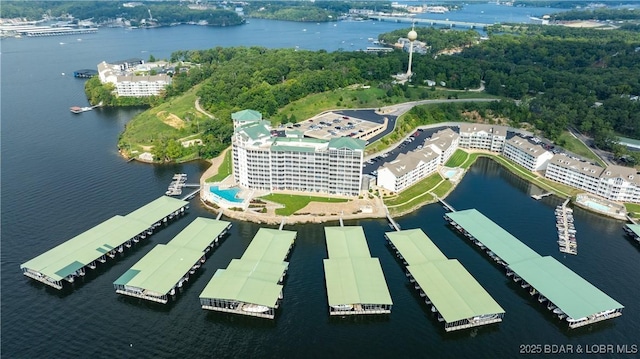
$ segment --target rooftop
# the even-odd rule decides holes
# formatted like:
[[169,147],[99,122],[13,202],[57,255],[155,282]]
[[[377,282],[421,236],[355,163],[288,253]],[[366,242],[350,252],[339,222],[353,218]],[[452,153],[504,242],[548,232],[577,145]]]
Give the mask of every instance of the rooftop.
[[475,209],[465,210],[447,213],[446,215],[474,237],[509,265],[525,260],[540,257],[539,254],[534,251],[494,222]]
[[296,237],[296,231],[290,231],[265,228],[260,228],[259,230],[241,258],[241,260],[256,261],[265,261],[278,264],[282,262],[286,257],[290,248],[293,244]]
[[421,229],[412,229],[408,230],[405,230],[393,232],[387,232],[386,235],[403,257],[408,265],[416,265],[429,262],[445,260],[448,259]]
[[509,268],[538,291],[570,317],[574,319],[579,319],[608,310],[625,308],[620,304],[552,257],[546,256],[531,259],[510,265]]
[[229,227],[230,222],[200,217],[199,216],[169,242],[169,245],[187,248],[203,252],[223,231]]
[[331,306],[347,304],[393,304],[385,280],[378,258],[343,258],[331,259],[323,259],[327,289],[328,301]]
[[59,281],[92,262],[149,228],[149,224],[136,219],[117,215],[55,247],[40,255],[24,263],[20,267],[35,270],[55,280]]
[[114,282],[114,284],[140,288],[152,295],[157,296],[166,295],[178,282],[200,259],[204,255],[202,251],[176,246],[158,244],[148,253]]
[[244,109],[246,110],[239,111],[231,114],[231,116],[232,120],[237,121],[261,121],[262,119],[262,114],[259,112],[254,110],[248,109]]
[[371,258],[365,235],[361,226],[351,226],[339,227],[335,227],[325,227],[325,233],[327,246],[328,256],[333,259],[346,258]]
[[275,307],[278,298],[282,290],[282,286],[271,281],[266,281],[232,271],[227,271],[223,269],[218,269],[215,273],[213,277],[200,295],[200,298],[211,298],[242,302],[266,306],[271,308]]
[[409,265],[407,268],[441,315],[448,323],[483,315],[504,313],[505,311],[456,259],[436,261],[414,265]]
[[172,213],[179,210],[188,204],[189,202],[166,196],[162,196],[157,199],[138,209],[132,212],[126,216],[127,218],[134,219],[144,222],[149,227]]

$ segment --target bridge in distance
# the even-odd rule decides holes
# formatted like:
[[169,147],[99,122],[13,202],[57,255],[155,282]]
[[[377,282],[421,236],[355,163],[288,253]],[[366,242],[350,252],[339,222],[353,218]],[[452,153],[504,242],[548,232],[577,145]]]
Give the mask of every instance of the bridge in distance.
[[456,21],[437,19],[431,19],[408,17],[387,16],[379,15],[373,15],[368,18],[379,21],[398,22],[403,22],[419,24],[427,24],[432,26],[437,25],[447,26],[452,27],[461,26],[459,27],[480,28],[484,28],[493,25],[488,23],[478,23],[472,22]]

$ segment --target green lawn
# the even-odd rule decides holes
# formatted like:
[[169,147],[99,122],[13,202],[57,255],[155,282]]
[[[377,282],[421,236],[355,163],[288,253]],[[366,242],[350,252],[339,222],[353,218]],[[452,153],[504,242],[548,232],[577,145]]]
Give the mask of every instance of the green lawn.
[[606,164],[601,161],[586,145],[576,138],[569,132],[565,130],[560,136],[556,142],[557,144],[566,150],[593,161],[603,167],[606,167]]
[[453,183],[450,181],[446,180],[446,181],[441,182],[433,191],[434,194],[441,198],[445,196],[451,189],[453,187]]
[[448,160],[445,165],[447,167],[459,167],[466,161],[469,156],[469,154],[461,149],[457,149],[454,153]]
[[640,215],[640,204],[630,203],[625,203],[625,206],[627,211],[631,217],[639,217]]
[[218,173],[215,175],[206,179],[205,182],[219,182],[223,180],[228,176],[232,174],[233,167],[232,164],[232,160],[231,156],[233,151],[229,148],[226,153],[223,161],[220,165],[218,169]]
[[293,214],[304,207],[311,202],[329,202],[338,203],[349,201],[346,199],[323,197],[282,194],[272,194],[260,198],[262,199],[281,204],[286,208],[275,209],[276,215],[288,216]]
[[[393,206],[397,206],[409,201],[419,196],[423,195],[427,196],[425,193],[430,191],[443,180],[439,173],[435,173],[430,176],[422,180],[401,192],[397,195],[385,198],[384,199],[385,204],[390,207]],[[429,193],[428,197],[432,197]]]

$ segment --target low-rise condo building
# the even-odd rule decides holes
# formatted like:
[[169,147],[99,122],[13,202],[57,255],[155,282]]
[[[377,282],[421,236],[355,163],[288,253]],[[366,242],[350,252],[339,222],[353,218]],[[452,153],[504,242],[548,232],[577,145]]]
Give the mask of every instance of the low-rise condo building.
[[640,203],[640,175],[634,168],[612,165],[605,168],[564,154],[557,154],[550,160],[545,173],[545,177],[558,182],[574,187],[610,200],[617,201],[635,203]]
[[325,140],[306,138],[298,131],[286,131],[284,136],[272,130],[268,121],[256,120],[237,126],[232,137],[234,179],[241,186],[252,189],[273,191],[274,190],[288,190],[325,193],[352,196],[359,196],[362,177],[362,169],[365,141],[346,137]]
[[440,165],[444,165],[447,161],[453,154],[459,146],[459,140],[460,136],[456,132],[449,128],[446,128],[435,133],[428,139],[424,141],[424,147],[431,147],[432,150],[440,154]]
[[481,124],[460,124],[460,133],[459,146],[468,149],[481,149],[501,153],[503,150],[506,139],[507,131],[507,127],[503,126],[497,126]]
[[395,160],[380,167],[377,176],[377,185],[394,192],[399,192],[407,188],[433,173],[437,170],[439,165],[444,165],[458,147],[459,135],[448,127],[435,133],[425,141],[422,148],[405,154],[401,153]]
[[526,168],[528,171],[539,171],[545,169],[549,160],[553,157],[552,153],[546,150],[539,144],[534,144],[529,141],[518,136],[514,136],[505,142],[503,153],[503,156]]
[[157,63],[149,63],[145,64],[141,63],[135,66],[128,62],[109,64],[104,61],[97,66],[99,77],[102,83],[112,83],[115,87],[115,93],[117,96],[130,97],[144,97],[160,95],[164,91],[165,87],[171,83],[171,77],[166,73],[162,73],[166,67],[167,62]]

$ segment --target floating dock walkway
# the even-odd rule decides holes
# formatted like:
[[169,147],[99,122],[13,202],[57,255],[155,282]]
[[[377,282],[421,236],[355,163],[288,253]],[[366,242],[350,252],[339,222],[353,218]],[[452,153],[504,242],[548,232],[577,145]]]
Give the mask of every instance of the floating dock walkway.
[[503,318],[505,311],[457,260],[447,258],[421,229],[412,229],[398,232],[391,232],[384,234],[394,252],[405,266],[407,271],[407,276],[425,302],[437,316],[437,321],[445,323],[445,332],[453,331],[501,322]]
[[206,260],[206,253],[219,245],[219,240],[227,233],[231,226],[230,222],[214,220],[200,217],[196,219],[183,230],[166,245],[158,244],[148,253],[113,283],[116,293],[160,303],[166,304],[171,296],[189,280],[189,276],[194,274]]
[[539,200],[545,197],[552,195],[554,193],[548,192],[541,194],[537,194],[531,195],[532,198],[536,200]]
[[345,227],[325,227],[325,234],[329,259],[323,259],[329,308],[329,315],[344,315],[386,314],[390,313],[393,303],[378,258],[371,257],[362,226],[347,226]]
[[451,212],[455,212],[456,210],[452,206],[442,199],[436,196],[436,197],[441,204],[448,210]]
[[519,283],[522,288],[526,288],[531,296],[537,296],[537,300],[541,303],[547,302],[546,307],[561,320],[567,321],[569,328],[576,328],[612,318],[621,316],[624,306],[619,303],[559,262],[553,258],[547,256],[543,257],[538,254],[474,208],[453,213],[447,213],[444,218],[456,229],[464,235],[473,243],[485,250],[488,255],[497,263],[506,268],[506,275],[513,278],[514,282]]
[[232,260],[227,268],[217,270],[212,278],[200,295],[200,301],[202,309],[273,319],[283,297],[283,283],[288,267],[286,260],[295,242],[296,232],[291,231],[261,228],[257,233],[241,258]]
[[83,277],[86,273],[87,268],[95,269],[99,263],[105,263],[108,257],[112,259],[119,253],[123,253],[125,249],[153,234],[155,228],[175,218],[182,216],[188,208],[190,203],[172,198],[163,196],[125,216],[117,215],[53,248],[46,252],[20,265],[22,271],[24,275],[57,289],[62,289],[64,281],[73,283],[76,278]]
[[577,242],[575,236],[576,232],[573,221],[573,209],[566,207],[570,199],[566,199],[562,204],[556,207],[555,211],[556,221],[556,225],[558,233],[558,243],[560,252],[577,255]]

